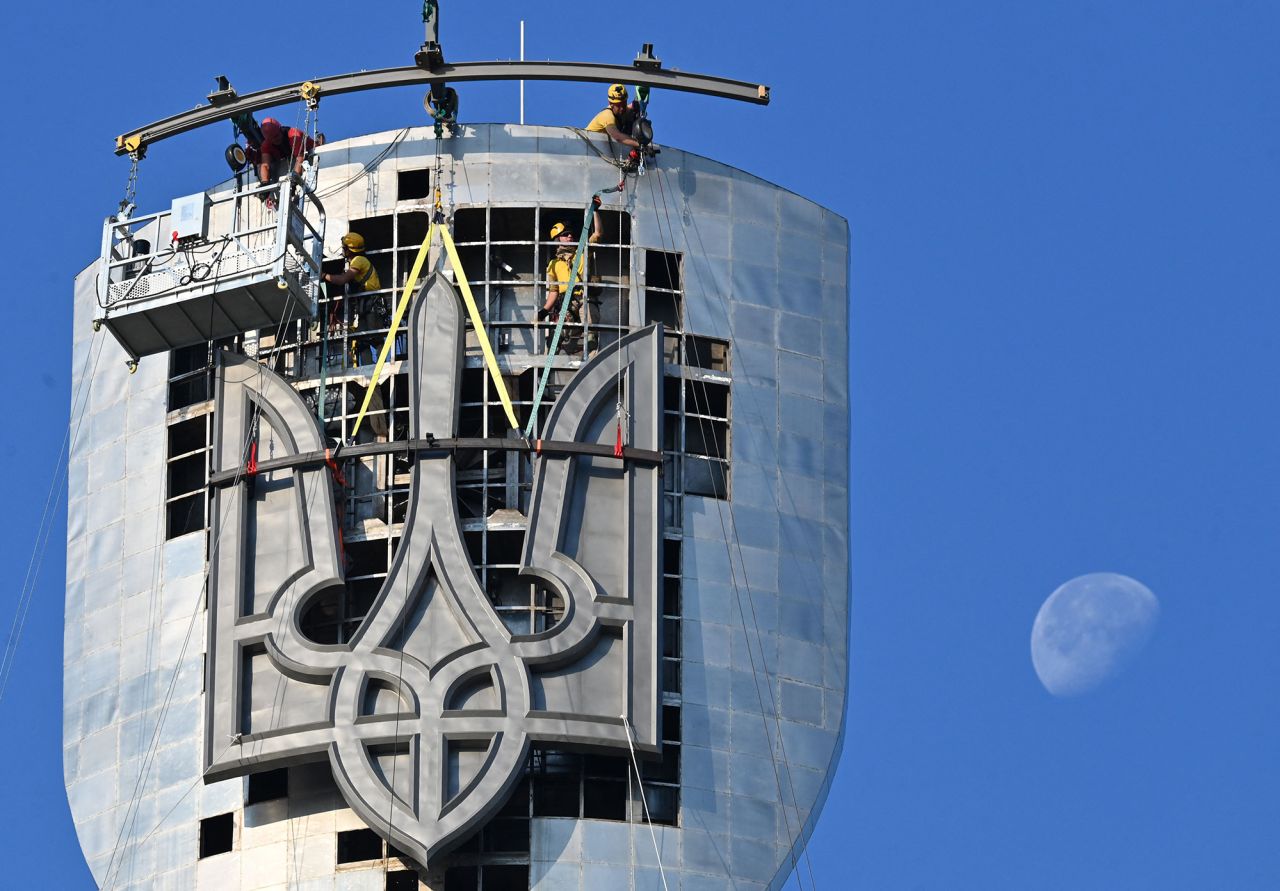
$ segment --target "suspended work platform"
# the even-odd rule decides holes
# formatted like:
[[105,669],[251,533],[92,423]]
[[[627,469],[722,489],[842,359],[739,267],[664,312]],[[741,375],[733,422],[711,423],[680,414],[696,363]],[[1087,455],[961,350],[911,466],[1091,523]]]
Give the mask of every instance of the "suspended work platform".
[[98,278],[95,326],[105,325],[135,361],[140,357],[265,328],[275,329],[288,320],[311,318],[316,312],[326,218],[323,207],[309,186],[296,176],[285,176],[278,182],[214,196],[204,193],[177,199],[167,211],[124,219],[113,217],[105,223]]

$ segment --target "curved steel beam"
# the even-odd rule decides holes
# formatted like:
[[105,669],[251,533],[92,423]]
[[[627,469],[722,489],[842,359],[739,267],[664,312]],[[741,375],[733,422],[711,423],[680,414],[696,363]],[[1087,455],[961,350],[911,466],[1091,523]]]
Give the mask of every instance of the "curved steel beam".
[[455,82],[495,80],[555,80],[597,82],[624,82],[658,88],[697,93],[765,105],[769,102],[770,92],[767,86],[710,76],[657,68],[570,62],[495,61],[441,65],[431,70],[415,67],[390,68],[335,76],[273,88],[239,96],[222,81],[223,88],[209,96],[210,104],[169,117],[117,137],[115,151],[118,155],[144,151],[151,144],[207,124],[229,119],[237,114],[258,111],[300,99],[304,87],[316,87],[319,97],[390,87]]
[[[644,465],[662,465],[663,452],[625,446],[619,457],[613,445],[559,440],[535,440],[531,442],[521,439],[497,438],[432,438],[356,444],[344,447],[337,453],[315,451],[262,461],[257,464],[257,471],[263,473],[283,469],[312,469],[327,464],[332,460],[390,454],[398,454],[428,458],[447,457],[466,449],[507,451],[555,457],[580,457],[616,458]],[[208,487],[219,488],[238,482],[244,475],[243,467],[213,473],[208,480]]]

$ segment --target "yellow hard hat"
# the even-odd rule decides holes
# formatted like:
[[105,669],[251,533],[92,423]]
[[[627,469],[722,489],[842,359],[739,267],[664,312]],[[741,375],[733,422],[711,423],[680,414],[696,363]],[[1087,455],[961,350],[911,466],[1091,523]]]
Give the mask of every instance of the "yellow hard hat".
[[353,232],[349,232],[340,239],[343,246],[356,253],[362,253],[365,249],[365,239],[360,234]]
[[568,232],[567,226],[563,222],[559,222],[554,224],[549,233],[549,238],[554,239],[567,232]]
[[608,89],[607,95],[610,102],[626,102],[627,98],[627,88],[622,84],[614,83]]

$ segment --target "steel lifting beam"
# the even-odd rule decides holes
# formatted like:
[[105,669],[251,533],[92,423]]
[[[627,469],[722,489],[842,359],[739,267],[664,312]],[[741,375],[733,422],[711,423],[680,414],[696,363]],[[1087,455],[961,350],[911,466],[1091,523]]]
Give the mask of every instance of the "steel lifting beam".
[[314,86],[319,97],[390,87],[493,80],[554,80],[613,83],[620,82],[701,94],[765,105],[770,99],[770,87],[717,77],[663,69],[637,63],[632,66],[569,62],[496,61],[452,64],[443,64],[430,70],[418,67],[391,68],[334,76],[278,87],[240,96],[227,83],[225,78],[219,78],[220,90],[209,96],[209,104],[170,117],[117,137],[115,153],[120,155],[143,151],[151,144],[205,125],[228,119],[238,114],[255,112],[298,100],[305,86]]
[[[432,438],[358,444],[342,448],[340,453],[314,452],[261,461],[257,466],[258,473],[280,470],[317,468],[339,458],[363,458],[377,455],[396,454],[432,458],[448,457],[463,449],[508,451],[560,458],[579,457],[618,458],[614,445],[570,441],[499,438]],[[624,446],[621,460],[651,466],[662,466],[663,452]],[[242,467],[212,474],[207,485],[211,488],[222,488],[237,482],[245,476]]]

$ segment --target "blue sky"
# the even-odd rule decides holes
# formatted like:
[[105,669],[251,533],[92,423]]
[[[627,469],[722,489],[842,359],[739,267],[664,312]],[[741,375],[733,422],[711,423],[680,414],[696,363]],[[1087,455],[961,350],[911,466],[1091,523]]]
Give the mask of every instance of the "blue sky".
[[[1279,6],[1269,2],[1105,2],[681,3],[659,0],[634,6],[446,2],[443,43],[454,61],[515,57],[520,16],[527,17],[528,57],[628,62],[645,40],[670,67],[770,83],[775,101],[766,108],[660,93],[653,104],[658,140],[720,159],[820,201],[851,221],[853,661],[845,754],[810,854],[818,888],[923,889],[1280,888],[1280,709],[1280,548],[1279,303],[1275,300],[1280,238]],[[266,7],[280,24],[218,17],[227,4],[29,4],[7,14],[5,215],[10,333],[0,361],[16,410],[0,429],[10,464],[1,529],[12,556],[0,582],[0,623],[11,621],[69,410],[71,277],[97,254],[101,221],[122,195],[128,165],[110,152],[113,135],[199,103],[222,72],[243,92],[326,74],[405,64],[422,39],[417,3],[323,3]],[[0,789],[11,814],[0,834],[0,862],[7,887],[89,888],[60,780],[63,521],[58,519],[0,717]],[[1163,607],[1155,637],[1126,674],[1082,699],[1054,700],[1038,684],[1027,652],[1031,623],[1043,599],[1069,577],[1096,570],[1127,573],[1151,587]],[[157,145],[143,167],[139,201],[145,211],[221,178],[225,128]],[[322,127],[335,137],[422,122],[420,89],[330,99],[321,106]],[[529,84],[527,121],[583,124],[599,106],[599,86]],[[515,85],[470,85],[461,92],[463,120],[516,120]]]

